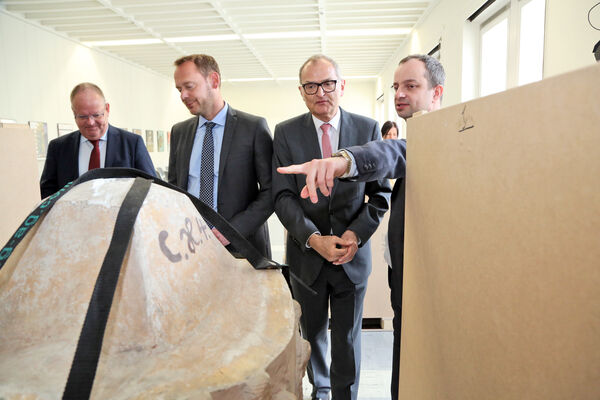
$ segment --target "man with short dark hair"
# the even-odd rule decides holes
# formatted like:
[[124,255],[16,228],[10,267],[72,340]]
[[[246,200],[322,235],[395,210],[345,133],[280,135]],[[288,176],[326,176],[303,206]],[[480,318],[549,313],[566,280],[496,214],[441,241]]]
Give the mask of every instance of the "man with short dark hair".
[[[399,361],[400,349],[404,236],[405,182],[406,154],[406,141],[402,139],[372,142],[362,146],[349,147],[342,151],[351,160],[341,157],[335,157],[325,160],[316,160],[300,165],[293,165],[286,168],[279,168],[278,172],[288,174],[306,174],[306,184],[300,193],[303,198],[309,197],[314,204],[318,201],[318,189],[327,197],[332,193],[335,177],[345,177],[351,180],[364,181],[386,178],[396,178],[392,196],[392,205],[388,228],[388,234],[392,265],[388,272],[391,291],[391,302],[394,313],[393,325],[394,329],[393,360],[391,393],[394,400],[398,398]],[[416,111],[434,111],[440,108],[445,78],[445,72],[440,62],[429,55],[411,55],[401,60],[394,74],[395,106],[398,115],[405,119],[412,117]],[[341,185],[343,180],[336,184]]]
[[49,143],[46,160],[40,181],[41,197],[44,198],[58,191],[66,184],[91,169],[103,167],[124,167],[138,169],[151,175],[156,176],[153,164],[141,136],[126,131],[110,125],[108,121],[110,106],[106,101],[102,90],[93,83],[85,82],[75,86],[70,94],[71,106],[79,130],[54,139]]
[[[316,204],[301,201],[299,194],[305,180],[296,177],[273,173],[273,195],[276,213],[287,230],[286,258],[291,270],[304,284],[292,278],[291,285],[294,298],[301,304],[302,312],[300,321],[302,333],[312,346],[308,370],[309,379],[313,387],[312,398],[328,398],[330,390],[334,399],[357,399],[360,371],[360,351],[363,303],[367,282],[371,269],[371,256],[369,239],[376,229],[389,205],[390,187],[387,180],[358,183],[340,183],[331,197]],[[277,124],[274,137],[274,168],[332,155],[338,148],[361,144],[380,139],[380,131],[376,121],[344,110],[338,106],[344,91],[345,82],[335,61],[323,55],[316,55],[308,59],[301,67],[299,91],[310,112]],[[326,364],[328,317],[329,308],[331,312],[331,366]],[[307,290],[308,285],[315,291]]]
[[[183,57],[175,61],[174,80],[182,101],[194,117],[173,126],[171,132],[171,146],[169,160],[168,181],[198,197],[224,217],[266,257],[271,257],[267,220],[273,211],[271,195],[271,173],[272,139],[265,119],[234,109],[224,101],[220,89],[221,77],[217,61],[209,55],[196,54]],[[226,246],[230,243],[213,227],[214,235]]]

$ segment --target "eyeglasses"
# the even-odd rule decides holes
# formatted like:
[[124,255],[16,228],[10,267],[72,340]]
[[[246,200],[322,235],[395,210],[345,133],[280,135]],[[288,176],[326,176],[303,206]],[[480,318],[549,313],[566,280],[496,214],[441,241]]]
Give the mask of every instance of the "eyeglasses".
[[320,83],[309,82],[301,85],[307,95],[313,95],[317,93],[320,86],[324,93],[329,93],[335,91],[336,87],[337,80],[327,80]]
[[93,118],[94,120],[98,120],[102,118],[104,116],[104,112],[100,113],[97,113],[89,115],[75,115],[75,118],[78,120],[82,121],[86,121],[90,118]]

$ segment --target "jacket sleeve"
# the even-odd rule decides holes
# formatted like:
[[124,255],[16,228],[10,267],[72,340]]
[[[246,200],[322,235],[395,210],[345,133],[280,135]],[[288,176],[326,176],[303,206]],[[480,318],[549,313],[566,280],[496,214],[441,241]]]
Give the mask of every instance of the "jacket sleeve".
[[406,141],[403,139],[390,139],[386,140],[379,140],[373,141],[361,146],[353,146],[345,149],[353,154],[358,175],[348,180],[363,181],[368,181],[385,178],[392,179],[396,179],[405,177],[406,169]]
[[[347,229],[356,233],[360,240],[360,246],[368,241],[379,225],[386,211],[388,211],[391,197],[391,187],[389,181],[384,178],[380,178],[374,181],[372,177],[365,185],[365,197],[367,200],[361,207],[355,218],[350,223]],[[371,138],[372,142],[367,143],[381,143],[378,124],[374,123]]]
[[280,174],[275,170],[281,166],[287,166],[293,164],[292,157],[292,149],[286,138],[283,129],[278,125],[275,129],[273,145],[273,188],[272,192],[275,211],[278,217],[291,236],[305,252],[309,249],[305,245],[310,235],[319,230],[312,220],[307,217],[300,202],[306,200],[301,200],[299,194],[295,175],[288,175]]
[[260,118],[255,127],[253,148],[253,162],[256,176],[259,186],[259,191],[257,197],[242,211],[233,216],[229,222],[243,235],[247,237],[253,234],[263,225],[273,212],[273,204],[271,194],[271,187],[272,183],[271,174],[271,161],[273,149],[273,145],[272,140],[268,126],[264,118]]

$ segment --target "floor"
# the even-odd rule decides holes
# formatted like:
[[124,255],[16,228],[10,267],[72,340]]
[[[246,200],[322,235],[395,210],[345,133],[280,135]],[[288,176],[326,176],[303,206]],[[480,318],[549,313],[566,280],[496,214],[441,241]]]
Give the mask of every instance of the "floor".
[[[359,400],[385,400],[390,399],[390,389],[391,375],[393,332],[382,330],[372,330],[362,330],[362,347],[361,376],[358,396]],[[303,382],[303,389],[304,399],[310,399],[310,396],[312,388],[305,375]]]

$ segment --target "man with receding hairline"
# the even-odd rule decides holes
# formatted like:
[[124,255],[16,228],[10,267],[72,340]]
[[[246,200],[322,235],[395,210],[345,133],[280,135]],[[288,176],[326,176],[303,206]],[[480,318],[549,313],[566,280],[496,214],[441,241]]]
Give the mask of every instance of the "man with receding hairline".
[[[357,399],[360,375],[362,311],[367,282],[371,269],[371,256],[369,239],[376,229],[389,205],[390,187],[386,179],[364,183],[345,183],[338,185],[331,197],[315,204],[302,201],[299,196],[304,180],[299,177],[279,175],[275,172],[273,178],[273,194],[276,213],[288,231],[286,255],[290,269],[303,283],[291,279],[292,293],[303,309],[300,321],[302,333],[312,346],[307,375],[313,387],[312,399],[327,399],[331,393],[334,399]],[[378,123],[369,118],[348,112],[339,107],[339,101],[344,92],[345,82],[335,61],[324,55],[315,55],[306,60],[299,70],[299,90],[309,112],[278,124],[275,130],[273,168],[307,161],[313,158],[329,157],[342,147],[357,145],[381,138]],[[328,310],[331,310],[331,365],[327,365],[326,358],[327,350]],[[316,293],[306,290],[308,284]]]
[[[183,103],[194,116],[173,126],[171,132],[171,146],[169,160],[168,181],[197,197],[224,217],[266,257],[271,257],[267,220],[273,211],[271,196],[271,173],[272,139],[265,119],[235,109],[225,102],[220,91],[221,81],[219,66],[213,56],[202,54],[194,54],[176,59],[174,76],[175,84]],[[213,227],[213,234],[226,246],[230,243]]]
[[90,169],[105,167],[124,167],[138,169],[156,177],[155,169],[141,136],[126,131],[110,125],[108,121],[110,106],[106,101],[103,92],[96,84],[85,82],[75,86],[70,94],[71,105],[76,123],[79,130],[52,140],[48,146],[47,155],[40,181],[41,197],[44,198],[56,192],[69,182],[74,180]]
[[[300,197],[309,198],[314,203],[319,202],[318,189],[326,196],[330,195],[334,188],[334,178],[344,178],[363,182],[375,179],[390,178],[397,179],[393,187],[391,213],[389,221],[388,234],[392,265],[388,272],[388,278],[391,291],[391,302],[394,313],[393,325],[394,329],[393,357],[391,394],[393,400],[398,398],[401,328],[404,240],[405,181],[406,159],[406,140],[390,140],[372,142],[361,146],[354,146],[341,150],[345,155],[322,160],[316,159],[303,164],[279,168],[278,172],[286,174],[306,174]],[[397,114],[404,119],[411,118],[417,111],[435,111],[441,107],[445,78],[444,68],[439,61],[428,55],[413,54],[402,59],[395,71],[393,87],[395,91],[394,101]],[[343,181],[335,184],[340,185]]]

